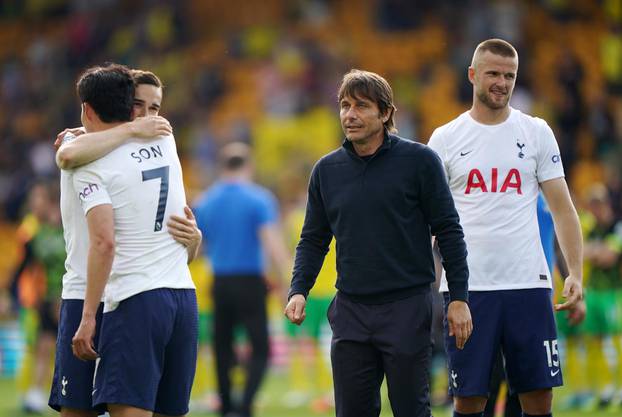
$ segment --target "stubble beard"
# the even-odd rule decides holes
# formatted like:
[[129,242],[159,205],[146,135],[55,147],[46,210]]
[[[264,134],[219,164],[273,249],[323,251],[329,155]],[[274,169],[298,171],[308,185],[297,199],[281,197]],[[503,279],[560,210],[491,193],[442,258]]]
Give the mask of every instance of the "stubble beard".
[[492,100],[486,91],[480,90],[475,94],[480,102],[492,110],[499,110],[504,108],[508,105],[511,95],[511,94],[506,95],[505,99],[501,102],[496,102]]

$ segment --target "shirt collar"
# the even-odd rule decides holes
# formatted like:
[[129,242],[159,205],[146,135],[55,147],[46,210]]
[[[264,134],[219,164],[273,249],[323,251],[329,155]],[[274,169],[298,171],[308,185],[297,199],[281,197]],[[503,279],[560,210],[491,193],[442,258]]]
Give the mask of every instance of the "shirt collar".
[[[383,142],[379,148],[378,148],[374,154],[375,155],[388,150],[391,148],[394,142],[394,137],[388,133],[386,129],[384,131],[384,137]],[[352,143],[345,137],[341,145],[349,152],[358,157],[360,157],[356,152]]]

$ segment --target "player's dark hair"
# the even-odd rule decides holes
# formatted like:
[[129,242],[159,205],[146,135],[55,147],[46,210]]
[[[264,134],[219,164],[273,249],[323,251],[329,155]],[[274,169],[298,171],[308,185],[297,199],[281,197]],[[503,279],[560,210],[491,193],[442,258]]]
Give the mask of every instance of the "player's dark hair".
[[338,103],[346,96],[357,98],[361,97],[366,98],[376,103],[380,111],[381,115],[389,115],[388,119],[383,125],[388,132],[397,133],[394,119],[396,108],[393,103],[393,92],[388,82],[382,77],[376,73],[355,69],[353,69],[344,75],[343,79],[338,92]]
[[231,170],[237,170],[243,166],[244,166],[246,162],[245,158],[239,155],[235,155],[230,157],[225,160],[225,165],[226,169]]
[[97,66],[89,68],[82,73],[77,83],[77,93],[82,103],[88,103],[93,109],[102,121],[106,123],[130,121],[132,113],[135,90],[134,80],[129,69],[122,65],[114,64],[110,64],[105,66]]
[[220,163],[222,168],[227,171],[236,171],[244,167],[250,163],[251,159],[251,153],[250,148],[247,144],[240,142],[232,142],[223,147],[220,153]]
[[489,50],[492,54],[499,55],[503,57],[512,58],[517,57],[517,52],[515,48],[508,42],[501,39],[496,38],[492,39],[489,39],[480,43],[476,49],[476,53],[482,53]]
[[135,82],[136,86],[144,84],[154,86],[158,88],[163,88],[163,85],[160,79],[152,72],[138,69],[132,69],[131,72]]

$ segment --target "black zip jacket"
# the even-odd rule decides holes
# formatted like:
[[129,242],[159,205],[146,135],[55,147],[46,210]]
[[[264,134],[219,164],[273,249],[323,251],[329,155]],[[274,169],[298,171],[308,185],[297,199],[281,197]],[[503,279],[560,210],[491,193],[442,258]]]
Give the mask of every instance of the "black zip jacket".
[[321,158],[314,167],[310,178],[306,214],[300,241],[297,247],[292,281],[289,295],[302,294],[306,297],[314,284],[333,236],[336,240],[337,256],[337,289],[343,294],[356,301],[369,304],[378,304],[397,300],[429,289],[435,278],[431,241],[431,235],[436,236],[446,272],[451,300],[468,300],[468,279],[467,252],[463,233],[440,159],[433,150],[424,145],[386,134],[384,142],[374,155],[366,160],[357,155],[351,143],[346,140],[342,147]]

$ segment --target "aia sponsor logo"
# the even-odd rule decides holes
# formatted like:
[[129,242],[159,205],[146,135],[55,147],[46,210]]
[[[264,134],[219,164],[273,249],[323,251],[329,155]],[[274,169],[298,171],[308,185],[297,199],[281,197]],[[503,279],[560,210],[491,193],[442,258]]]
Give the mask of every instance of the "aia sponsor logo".
[[482,192],[499,192],[503,193],[508,191],[510,189],[515,189],[518,195],[522,195],[521,185],[522,183],[520,173],[516,168],[510,169],[501,183],[499,180],[499,173],[498,168],[492,168],[490,183],[487,184],[480,170],[475,168],[469,172],[465,194],[469,194],[479,189]]

